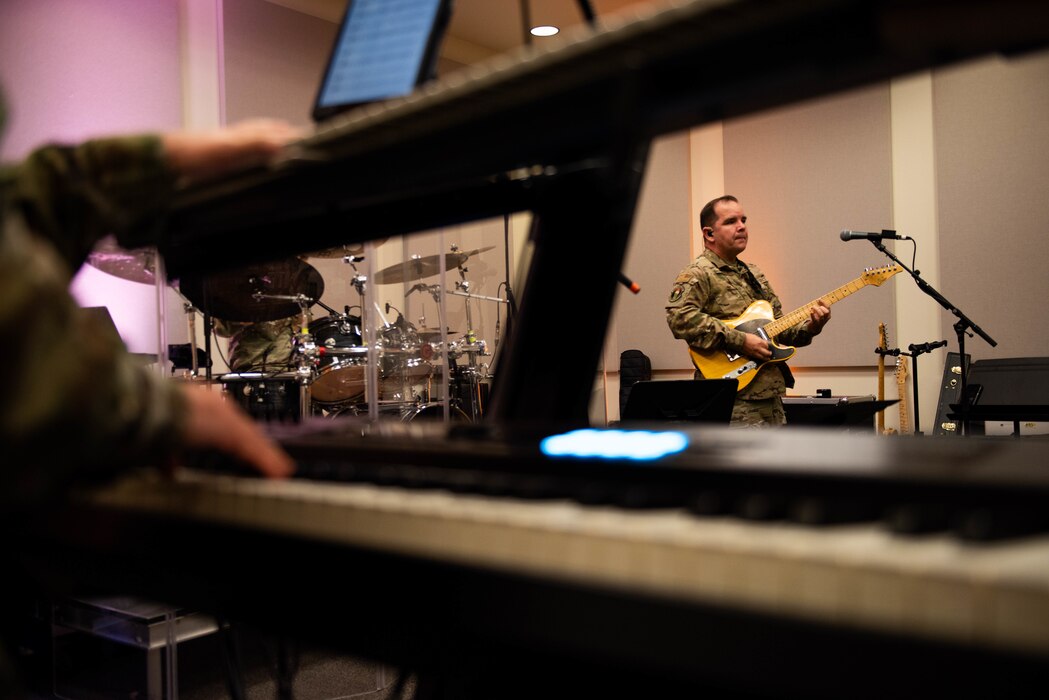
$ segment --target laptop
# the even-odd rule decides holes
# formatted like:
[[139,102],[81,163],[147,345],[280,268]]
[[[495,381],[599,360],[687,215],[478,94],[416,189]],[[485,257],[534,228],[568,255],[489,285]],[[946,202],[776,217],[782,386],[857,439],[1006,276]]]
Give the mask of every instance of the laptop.
[[312,110],[312,117],[316,124],[361,105],[407,95],[419,85],[435,77],[439,49],[450,18],[452,0],[349,0],[321,83]]
[[633,385],[621,417],[621,421],[698,422],[729,424],[738,387],[738,379],[705,379],[693,380],[640,381]]

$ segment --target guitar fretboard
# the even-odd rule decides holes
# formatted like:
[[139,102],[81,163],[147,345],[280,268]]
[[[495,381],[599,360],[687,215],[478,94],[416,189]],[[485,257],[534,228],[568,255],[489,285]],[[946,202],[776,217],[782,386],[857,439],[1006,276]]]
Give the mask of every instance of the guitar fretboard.
[[891,266],[882,273],[874,276],[864,275],[845,284],[829,293],[809,302],[801,307],[765,325],[764,330],[771,337],[799,324],[807,319],[812,309],[821,301],[829,306],[842,300],[866,286],[873,284],[879,285],[885,280],[901,271],[900,266]]

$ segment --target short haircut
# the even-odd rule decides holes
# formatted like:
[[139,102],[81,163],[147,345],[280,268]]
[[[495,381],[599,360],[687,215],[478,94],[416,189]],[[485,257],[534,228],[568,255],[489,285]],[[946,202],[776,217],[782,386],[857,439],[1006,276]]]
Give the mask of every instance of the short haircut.
[[713,227],[717,220],[717,215],[715,209],[717,203],[729,201],[738,203],[738,199],[731,195],[723,195],[707,203],[702,209],[700,213],[700,223],[702,228]]

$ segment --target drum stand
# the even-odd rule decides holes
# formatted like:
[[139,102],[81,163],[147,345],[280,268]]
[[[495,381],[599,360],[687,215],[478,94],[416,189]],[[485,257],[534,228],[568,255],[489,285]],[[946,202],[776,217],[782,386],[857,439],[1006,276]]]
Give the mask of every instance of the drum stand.
[[[468,408],[470,419],[476,421],[483,417],[486,409],[487,396],[483,394],[481,380],[485,378],[478,363],[478,355],[487,355],[487,341],[477,339],[472,320],[471,298],[499,303],[507,303],[507,299],[474,294],[470,292],[470,281],[466,279],[467,268],[459,266],[461,280],[456,283],[456,289],[448,292],[449,294],[464,297],[467,327],[465,337],[466,343],[462,350],[467,356],[467,366],[459,370],[465,382],[459,387],[461,395],[467,389],[469,393]],[[465,397],[460,396],[460,402]]]

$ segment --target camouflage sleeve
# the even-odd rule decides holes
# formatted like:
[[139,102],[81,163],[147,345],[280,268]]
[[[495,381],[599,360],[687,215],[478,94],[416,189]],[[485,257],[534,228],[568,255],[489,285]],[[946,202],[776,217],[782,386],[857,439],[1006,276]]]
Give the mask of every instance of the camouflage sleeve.
[[159,235],[160,215],[174,188],[175,175],[166,167],[159,136],[142,136],[92,140],[77,146],[52,145],[36,150],[8,175],[7,190],[8,204],[23,217],[30,231],[50,242],[69,266],[70,273],[79,268],[97,241],[113,232],[123,247],[134,248],[154,243]]
[[121,469],[172,454],[183,427],[181,394],[170,384],[133,361],[113,337],[88,324],[67,292],[68,281],[64,263],[48,243],[28,232],[19,217],[5,217],[0,235],[0,363],[9,369],[0,399],[0,437],[5,448],[4,468],[0,470],[0,496],[6,508],[30,507],[72,484],[104,478]]
[[697,274],[691,268],[682,272],[676,279],[665,308],[668,326],[676,338],[683,339],[691,346],[700,350],[725,349],[737,353],[743,348],[745,341],[745,333],[731,328],[706,311],[710,306],[711,300],[717,296],[709,277],[701,273]]
[[164,165],[159,138],[146,136],[92,141],[76,147],[50,146],[37,150],[18,165],[0,170],[0,360],[10,370],[0,398],[0,436],[5,447],[5,467],[0,473],[4,505],[28,507],[72,484],[104,477],[120,469],[171,454],[182,431],[182,394],[129,357],[118,340],[94,327],[78,310],[67,289],[71,277],[98,239],[111,232],[128,248],[153,241],[163,204],[174,186],[174,177]]

